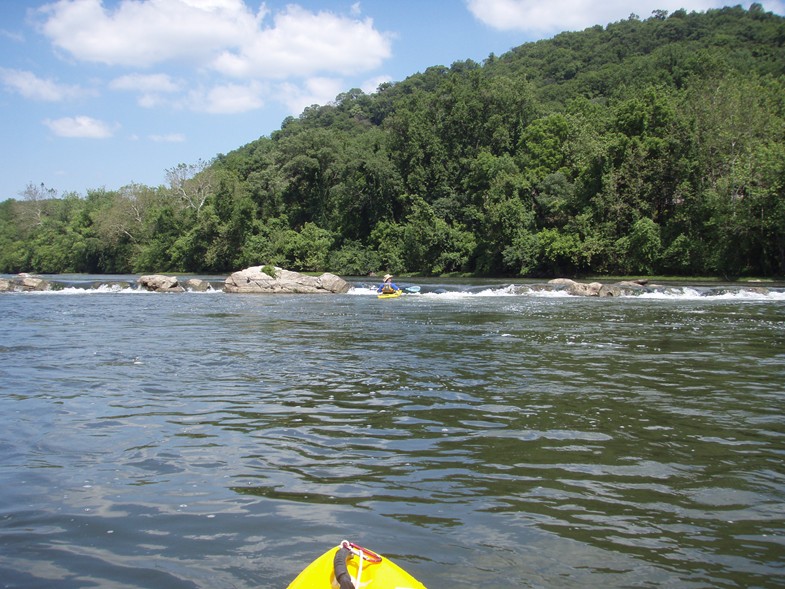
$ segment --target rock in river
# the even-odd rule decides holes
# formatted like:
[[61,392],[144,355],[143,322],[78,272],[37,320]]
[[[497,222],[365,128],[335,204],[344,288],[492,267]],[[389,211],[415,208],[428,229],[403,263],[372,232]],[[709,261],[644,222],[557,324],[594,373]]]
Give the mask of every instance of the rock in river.
[[268,271],[273,271],[270,266],[253,266],[234,273],[225,280],[224,290],[228,293],[266,293],[270,294],[317,293],[345,293],[349,291],[351,285],[341,278],[331,273],[325,273],[317,277],[307,275],[275,267],[272,276],[264,272],[263,268]]
[[50,282],[39,277],[25,273],[19,273],[16,277],[9,279],[0,279],[0,292],[29,291],[42,291],[51,290],[52,286]]
[[144,275],[137,278],[137,283],[146,290],[158,292],[184,292],[185,289],[180,285],[177,277],[164,275]]

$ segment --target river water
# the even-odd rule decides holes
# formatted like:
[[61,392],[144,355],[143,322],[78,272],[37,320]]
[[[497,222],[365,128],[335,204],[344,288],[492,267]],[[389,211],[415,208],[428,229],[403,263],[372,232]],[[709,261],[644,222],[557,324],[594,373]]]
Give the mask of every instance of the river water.
[[381,302],[359,283],[348,295],[231,295],[220,292],[157,294],[113,287],[0,295],[0,581],[4,587],[78,588],[284,588],[309,561],[345,537],[392,558],[431,589],[619,587],[782,587],[785,575],[785,293],[743,290],[709,296],[687,287],[648,297],[582,298],[497,285],[425,285],[421,293]]

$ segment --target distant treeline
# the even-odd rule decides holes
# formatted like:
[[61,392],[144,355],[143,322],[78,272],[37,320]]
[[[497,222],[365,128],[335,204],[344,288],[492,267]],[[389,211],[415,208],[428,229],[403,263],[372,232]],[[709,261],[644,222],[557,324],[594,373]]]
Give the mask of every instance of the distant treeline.
[[19,198],[0,202],[0,271],[119,273],[157,271],[220,273],[255,264],[273,264],[301,271],[331,271],[349,276],[387,269],[393,273],[511,275],[649,274],[743,276],[785,276],[785,19],[754,5],[697,13],[657,11],[644,21],[632,14],[627,20],[520,46],[504,55],[434,67],[368,95],[355,89],[339,95],[331,105],[309,107],[298,117],[285,119],[280,130],[209,162],[183,164],[167,171],[168,186],[135,185],[57,196],[44,186],[31,184]]

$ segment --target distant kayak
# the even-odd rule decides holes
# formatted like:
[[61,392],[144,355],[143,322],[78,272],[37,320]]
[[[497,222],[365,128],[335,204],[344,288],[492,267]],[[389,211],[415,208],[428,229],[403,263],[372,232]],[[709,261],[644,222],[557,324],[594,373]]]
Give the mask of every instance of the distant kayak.
[[287,588],[290,589],[351,589],[358,587],[373,589],[425,589],[424,585],[390,560],[370,550],[344,540],[336,547],[330,549],[315,560],[302,571]]
[[387,299],[400,297],[402,293],[402,289],[399,289],[395,291],[390,293],[384,293],[378,294],[378,298],[381,299]]

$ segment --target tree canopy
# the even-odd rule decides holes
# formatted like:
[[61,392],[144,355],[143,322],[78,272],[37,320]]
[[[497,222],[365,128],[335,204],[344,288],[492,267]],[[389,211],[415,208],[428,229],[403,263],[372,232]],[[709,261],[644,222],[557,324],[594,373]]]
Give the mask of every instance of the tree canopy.
[[326,106],[312,106],[282,122],[281,129],[210,161],[167,169],[168,187],[131,186],[56,197],[47,187],[30,184],[20,198],[0,203],[0,272],[224,272],[252,264],[276,264],[298,270],[357,275],[384,269],[397,273],[547,276],[591,274],[758,275],[785,276],[785,20],[754,3],[748,11],[738,6],[698,13],[656,11],[644,21],[637,17],[524,45],[479,63],[469,60],[433,67],[399,82],[382,84],[373,95],[351,88]]

